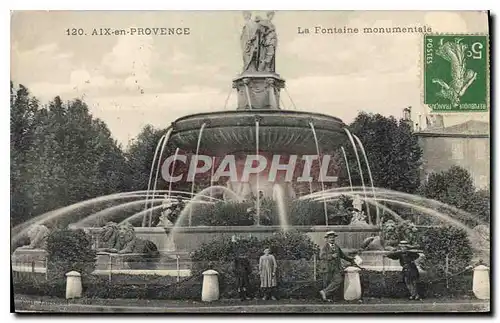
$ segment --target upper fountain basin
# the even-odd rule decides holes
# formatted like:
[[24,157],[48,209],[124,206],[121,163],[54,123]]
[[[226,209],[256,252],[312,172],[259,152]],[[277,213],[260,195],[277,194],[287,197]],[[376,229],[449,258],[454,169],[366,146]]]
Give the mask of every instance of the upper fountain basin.
[[333,150],[338,147],[345,135],[344,129],[345,124],[338,118],[322,114],[285,110],[237,110],[196,114],[182,117],[172,123],[173,128],[170,141],[173,145],[187,152],[195,152],[197,145],[201,127],[205,124],[200,143],[200,152],[216,155],[243,151],[256,152],[256,122],[259,122],[259,150],[277,153],[283,153],[305,155],[317,155],[314,136],[310,123],[314,125],[321,153]]

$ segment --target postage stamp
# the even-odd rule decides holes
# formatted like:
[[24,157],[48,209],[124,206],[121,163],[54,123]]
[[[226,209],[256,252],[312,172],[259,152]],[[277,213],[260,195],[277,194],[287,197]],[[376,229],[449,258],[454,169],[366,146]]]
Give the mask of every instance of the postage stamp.
[[424,35],[424,102],[435,112],[460,112],[487,111],[488,105],[488,44],[488,35],[460,35],[440,34],[438,35]]

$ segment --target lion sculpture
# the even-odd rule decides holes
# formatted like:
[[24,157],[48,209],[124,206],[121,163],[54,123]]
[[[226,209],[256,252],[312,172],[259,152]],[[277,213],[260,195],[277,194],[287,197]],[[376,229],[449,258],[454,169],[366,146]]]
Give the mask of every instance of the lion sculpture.
[[47,239],[50,233],[50,230],[44,225],[34,225],[28,230],[27,235],[30,241],[29,245],[22,246],[21,248],[26,249],[44,249],[44,251],[47,247]]
[[132,269],[140,269],[149,268],[159,257],[159,252],[157,246],[151,241],[136,237],[134,227],[129,223],[125,223],[119,225],[113,222],[108,222],[103,228],[103,230],[100,235],[99,246],[98,250],[102,252],[108,252],[112,253],[125,254],[124,260]]
[[399,243],[398,230],[397,224],[392,220],[387,220],[383,225],[383,230],[382,235],[373,235],[367,238],[362,242],[361,249],[364,250],[394,250]]

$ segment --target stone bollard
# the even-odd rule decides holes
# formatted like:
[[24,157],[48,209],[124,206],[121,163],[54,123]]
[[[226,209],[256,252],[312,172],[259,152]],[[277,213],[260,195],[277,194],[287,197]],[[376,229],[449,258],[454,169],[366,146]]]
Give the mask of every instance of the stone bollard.
[[348,301],[356,300],[361,299],[362,293],[361,288],[360,277],[359,275],[360,269],[354,266],[350,266],[345,269],[344,292],[344,299]]
[[81,277],[80,273],[79,273],[75,271],[71,271],[71,272],[66,273],[67,278],[66,287],[66,299],[79,298],[81,297],[82,293],[82,286]]
[[207,302],[215,301],[219,299],[219,290],[218,273],[214,270],[208,270],[201,273],[203,274],[202,297],[202,301]]
[[484,265],[477,265],[473,270],[473,285],[472,287],[474,295],[479,299],[484,299],[482,300],[490,299],[490,291],[489,272],[489,268]]

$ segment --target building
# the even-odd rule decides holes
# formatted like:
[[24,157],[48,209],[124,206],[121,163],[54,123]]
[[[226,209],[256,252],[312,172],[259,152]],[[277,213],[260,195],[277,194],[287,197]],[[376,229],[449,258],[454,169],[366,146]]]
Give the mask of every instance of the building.
[[480,121],[471,120],[454,126],[444,127],[442,118],[436,118],[427,121],[429,125],[425,130],[419,131],[417,130],[416,134],[419,138],[419,142],[423,150],[422,179],[426,180],[429,173],[445,171],[455,165],[459,166],[469,171],[475,184],[476,188],[489,188],[490,178],[490,152],[489,123]]

